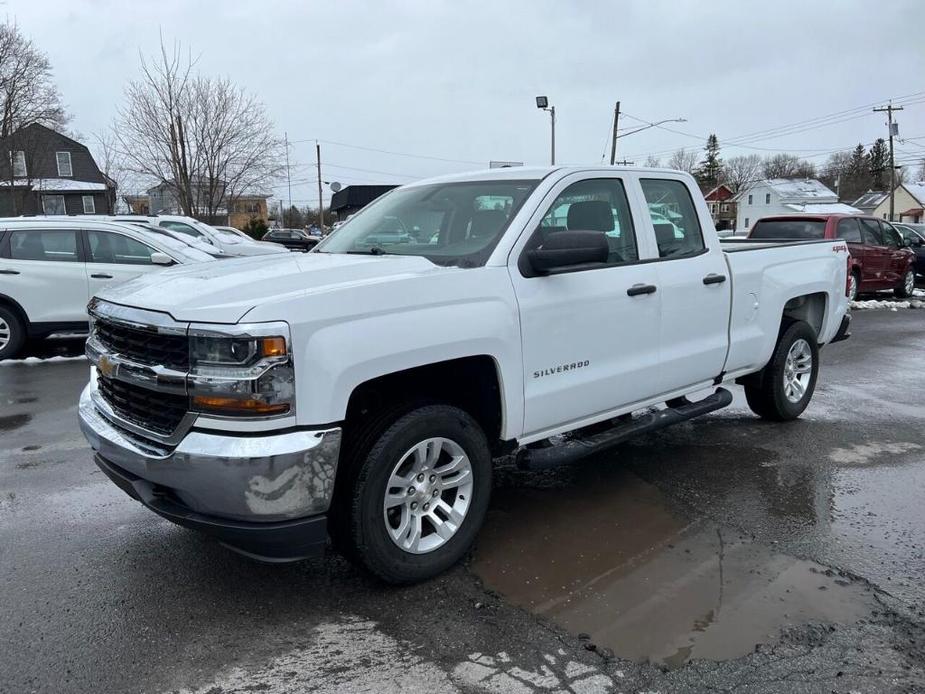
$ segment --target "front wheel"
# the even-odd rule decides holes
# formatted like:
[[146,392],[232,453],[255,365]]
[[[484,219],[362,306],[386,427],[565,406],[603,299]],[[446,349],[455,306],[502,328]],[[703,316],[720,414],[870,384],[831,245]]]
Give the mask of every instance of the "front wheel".
[[391,583],[409,583],[423,580],[441,573],[462,558],[471,546],[485,516],[490,495],[492,465],[488,442],[479,424],[465,411],[448,405],[432,405],[418,408],[398,418],[379,436],[361,463],[354,484],[350,517],[351,555],[374,574]]
[[753,412],[763,418],[775,421],[785,421],[797,418],[807,407],[813,395],[819,369],[819,351],[815,332],[805,321],[795,321],[783,330],[769,362],[756,378],[745,385],[746,400]]
[[915,285],[915,275],[914,270],[909,269],[903,277],[901,284],[894,289],[894,295],[899,298],[909,298],[913,296]]
[[0,306],[0,360],[15,357],[25,342],[26,332],[24,324],[15,313],[4,306]]

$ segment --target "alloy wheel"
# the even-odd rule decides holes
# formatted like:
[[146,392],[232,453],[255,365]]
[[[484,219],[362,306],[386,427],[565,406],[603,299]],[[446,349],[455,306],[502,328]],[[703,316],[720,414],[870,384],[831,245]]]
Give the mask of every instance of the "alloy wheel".
[[812,375],[813,364],[812,359],[812,353],[809,343],[803,338],[794,341],[788,352],[784,367],[783,381],[784,385],[784,394],[790,402],[797,403],[801,401],[807,391]]
[[459,444],[449,438],[435,437],[421,441],[409,449],[394,467],[387,483],[383,505],[383,516],[389,538],[401,549],[412,554],[425,554],[440,548],[455,535],[464,521],[470,505],[473,486],[473,470],[469,457]]
[[11,326],[0,316],[0,350],[3,350],[9,343],[11,339]]

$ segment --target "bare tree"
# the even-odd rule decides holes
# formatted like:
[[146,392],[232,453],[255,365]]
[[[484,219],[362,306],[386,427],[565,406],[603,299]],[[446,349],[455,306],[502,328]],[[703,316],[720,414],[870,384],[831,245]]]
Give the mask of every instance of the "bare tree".
[[118,191],[126,189],[127,176],[123,159],[118,148],[118,143],[112,128],[94,134],[93,155],[96,162],[107,181],[107,197],[110,213],[116,213]]
[[656,157],[650,154],[645,161],[645,167],[658,168],[662,167],[660,158]]
[[270,183],[282,171],[281,140],[275,136],[264,106],[255,98],[226,80],[194,75],[195,61],[176,45],[169,52],[162,41],[160,53],[154,62],[141,58],[142,76],[127,86],[125,103],[119,111],[115,132],[119,152],[124,159],[128,171],[166,186],[174,194],[184,214],[214,217],[222,206],[231,205],[242,192]]
[[670,156],[667,164],[668,168],[683,171],[692,174],[697,167],[700,157],[698,150],[691,150],[679,149]]
[[762,171],[762,158],[756,154],[733,156],[724,162],[720,177],[721,182],[727,185],[733,193],[737,193],[761,179]]
[[781,153],[770,157],[763,161],[762,174],[767,179],[782,178],[815,178],[816,174],[815,165],[792,154],[786,153]]

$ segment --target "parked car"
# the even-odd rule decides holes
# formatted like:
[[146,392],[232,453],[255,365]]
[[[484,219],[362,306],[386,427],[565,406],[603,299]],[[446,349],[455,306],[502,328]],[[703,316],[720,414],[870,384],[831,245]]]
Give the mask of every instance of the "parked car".
[[278,254],[285,253],[286,249],[278,244],[257,241],[230,231],[221,231],[214,227],[189,217],[173,215],[118,215],[111,218],[118,221],[150,224],[184,234],[201,242],[212,246],[224,255],[234,257]]
[[212,257],[174,239],[146,231],[133,225],[64,217],[0,219],[0,359],[14,357],[27,338],[42,338],[57,332],[86,332],[88,325],[87,302],[92,295],[110,286],[169,265],[208,262]]
[[321,237],[316,237],[309,235],[306,231],[299,229],[278,228],[270,230],[262,237],[264,241],[270,241],[280,244],[293,251],[307,251],[312,249],[321,241]]
[[[630,437],[727,406],[733,397],[723,384],[742,383],[752,411],[769,420],[798,418],[813,397],[822,346],[848,336],[847,245],[844,241],[788,242],[718,241],[707,206],[692,175],[660,169],[518,167],[444,177],[400,187],[364,210],[305,257],[223,262],[193,269],[178,268],[100,292],[93,300],[94,329],[86,345],[92,376],[79,401],[79,420],[100,467],[126,493],[170,521],[211,534],[249,557],[280,561],[306,557],[323,549],[329,532],[336,545],[384,580],[402,583],[432,577],[457,561],[470,547],[489,507],[493,457],[513,454],[523,468],[550,468],[595,453]],[[381,247],[370,242],[388,218],[428,219],[439,232],[425,242]],[[672,210],[671,222],[651,213],[646,200]],[[505,209],[483,209],[485,199],[505,201]]]
[[847,242],[851,258],[849,273],[849,295],[852,300],[860,293],[892,289],[896,297],[905,298],[912,296],[915,284],[914,255],[898,231],[889,223],[871,216],[836,214],[824,215],[793,215],[766,217],[757,220],[750,230],[748,239],[767,240],[830,240],[841,239]]
[[925,281],[925,224],[903,223],[893,223],[893,225],[902,236],[916,256],[914,267],[916,275],[917,281]]

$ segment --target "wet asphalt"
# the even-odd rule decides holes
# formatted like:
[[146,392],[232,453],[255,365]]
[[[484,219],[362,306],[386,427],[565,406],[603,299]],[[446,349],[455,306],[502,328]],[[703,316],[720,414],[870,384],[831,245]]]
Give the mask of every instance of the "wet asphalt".
[[[76,425],[76,400],[89,372],[85,360],[0,364],[0,692],[25,692],[436,692],[657,691],[842,692],[925,691],[925,311],[857,311],[852,340],[825,348],[815,399],[800,421],[786,424],[763,423],[749,413],[739,391],[731,408],[621,446],[608,454],[554,472],[526,473],[501,460],[486,527],[467,563],[424,585],[398,589],[381,585],[335,555],[281,567],[256,564],[152,515],[109,483],[96,468]],[[73,354],[78,341],[35,346],[38,356]]]

